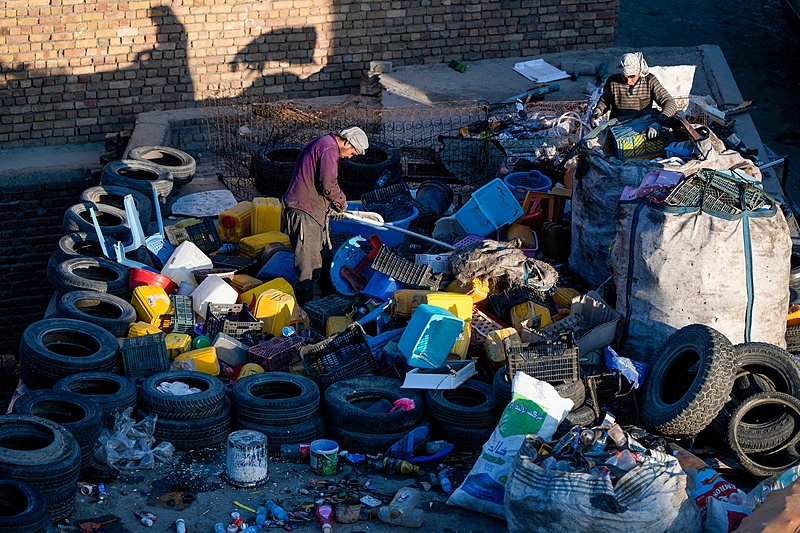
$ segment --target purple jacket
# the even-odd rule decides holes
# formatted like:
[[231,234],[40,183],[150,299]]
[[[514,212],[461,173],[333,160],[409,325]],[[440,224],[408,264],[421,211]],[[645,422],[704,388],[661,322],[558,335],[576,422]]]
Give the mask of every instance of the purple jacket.
[[331,202],[343,203],[347,199],[337,183],[338,172],[339,150],[334,133],[332,133],[313,140],[303,148],[294,167],[292,178],[288,189],[282,199],[285,207],[302,210],[314,218],[320,225],[324,227],[326,214]]

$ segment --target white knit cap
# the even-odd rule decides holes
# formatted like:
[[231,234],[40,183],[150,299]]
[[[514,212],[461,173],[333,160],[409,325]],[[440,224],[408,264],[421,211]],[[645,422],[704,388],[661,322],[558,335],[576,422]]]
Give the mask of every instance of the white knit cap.
[[364,155],[369,146],[368,138],[364,131],[358,127],[349,127],[339,131],[339,136],[348,141],[353,147],[359,155]]
[[625,76],[634,76],[637,74],[641,74],[645,77],[649,72],[649,68],[641,52],[635,53],[627,53],[623,55],[620,61],[619,67]]

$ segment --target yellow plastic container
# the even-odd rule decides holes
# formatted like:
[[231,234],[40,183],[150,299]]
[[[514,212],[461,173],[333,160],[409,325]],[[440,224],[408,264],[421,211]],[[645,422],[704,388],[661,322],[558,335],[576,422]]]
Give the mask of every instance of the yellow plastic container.
[[256,298],[255,304],[252,308],[252,312],[255,318],[260,319],[263,323],[263,333],[269,333],[275,336],[281,336],[281,330],[285,327],[290,325],[293,312],[296,305],[294,297],[280,291],[273,289],[267,289]]
[[521,342],[519,335],[516,329],[512,328],[506,328],[490,332],[486,339],[485,346],[486,352],[491,365],[495,368],[500,368],[506,364],[506,355],[503,344],[504,339],[510,339],[516,342]]
[[160,316],[172,313],[172,304],[169,297],[163,288],[158,286],[143,285],[134,288],[131,299],[131,303],[137,314],[137,320],[158,326],[161,323]]
[[237,381],[248,376],[264,372],[265,371],[263,367],[255,363],[248,363],[243,365],[237,377]]
[[447,359],[450,360],[462,360],[466,358],[469,349],[471,333],[471,325],[464,321],[464,327],[461,333],[451,349]]
[[175,358],[183,353],[190,351],[192,342],[191,336],[187,334],[171,333],[165,336],[165,340],[168,354],[171,360],[174,360]]
[[276,278],[266,283],[261,284],[254,288],[242,293],[240,297],[240,301],[247,304],[252,309],[258,296],[267,290],[272,289],[280,291],[289,295],[294,298],[295,294],[293,288],[290,283],[283,278]]
[[432,293],[421,295],[415,295],[412,299],[412,311],[421,304],[426,304],[448,310],[457,317],[465,321],[471,322],[472,316],[473,298],[469,295],[450,292],[430,292]]
[[257,278],[244,274],[235,274],[231,280],[231,284],[240,294],[251,290],[263,284],[263,282]]
[[559,309],[568,308],[570,307],[573,299],[582,296],[579,292],[573,288],[561,287],[556,290],[553,297],[555,303]]
[[415,296],[431,294],[434,291],[414,289],[402,289],[394,292],[392,298],[393,302],[389,313],[393,316],[410,317],[415,309],[414,300]]
[[345,316],[332,316],[327,318],[325,326],[325,333],[326,337],[330,337],[335,334],[339,333],[345,330],[348,325],[352,324],[352,318]]
[[463,283],[457,280],[453,281],[445,287],[445,291],[455,293],[464,294],[470,296],[474,304],[484,308],[488,303],[488,297],[492,292],[489,282],[480,278],[475,278],[469,283]]
[[283,206],[278,198],[264,197],[255,197],[252,202],[251,235],[256,235],[270,231],[281,231],[281,226]]
[[279,243],[291,248],[290,241],[288,235],[277,231],[269,231],[259,234],[246,237],[239,241],[240,254],[249,257],[259,257],[266,246],[271,243]]
[[223,211],[218,218],[218,232],[222,242],[237,243],[242,239],[251,235],[251,224],[253,204],[249,201],[243,201],[230,208]]
[[146,322],[139,321],[134,323],[129,327],[128,334],[128,338],[133,338],[152,334],[163,333],[163,331],[154,325]]
[[193,359],[196,366],[196,371],[215,376],[219,375],[220,370],[215,347],[211,346],[207,347],[188,351],[178,356],[173,360],[177,362],[186,360],[190,358]]
[[800,305],[790,304],[788,313],[787,318],[787,326],[791,327],[800,325]]
[[553,322],[548,308],[532,302],[524,302],[513,307],[510,313],[513,328],[518,331],[521,331],[521,324],[523,321],[531,319],[541,314],[541,321],[540,328],[546,327]]

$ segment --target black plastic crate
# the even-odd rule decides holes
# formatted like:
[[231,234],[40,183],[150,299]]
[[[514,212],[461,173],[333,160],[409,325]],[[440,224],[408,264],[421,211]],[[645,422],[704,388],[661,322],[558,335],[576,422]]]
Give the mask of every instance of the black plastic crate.
[[159,372],[167,371],[169,364],[169,359],[164,332],[148,335],[123,339],[120,348],[123,375],[127,377],[147,377]]
[[353,311],[358,301],[358,297],[345,296],[336,294],[331,295],[308,302],[303,308],[308,315],[312,325],[318,332],[324,333],[327,319],[332,316],[341,316],[349,314]]
[[573,340],[571,334],[564,335],[557,341],[545,341],[522,344],[504,340],[504,346],[507,362],[509,379],[513,380],[515,373],[521,371],[537,379],[553,383],[574,381],[580,378],[579,372],[578,349]]
[[373,373],[377,367],[363,329],[359,323],[353,323],[342,332],[319,343],[305,347],[300,351],[304,367],[309,377],[319,385],[321,389],[325,389],[332,384],[345,379]]
[[373,269],[393,278],[412,287],[427,290],[438,290],[440,281],[440,277],[433,274],[430,266],[425,264],[418,265],[399,256],[393,253],[383,245],[379,251],[372,264]]
[[305,339],[297,335],[292,335],[285,337],[275,337],[255,345],[248,349],[248,362],[259,364],[268,372],[287,372],[295,364],[301,362],[300,351],[306,344]]
[[595,412],[598,418],[603,417],[607,412],[611,412],[616,418],[616,422],[622,426],[636,425],[640,422],[638,405],[634,386],[620,373],[612,373],[606,372],[593,375],[589,375],[584,378],[587,392],[586,402]]
[[497,317],[510,324],[510,312],[514,306],[530,301],[548,308],[552,314],[556,314],[559,310],[553,298],[551,291],[541,291],[529,286],[515,286],[497,294],[489,295],[489,301]]
[[221,332],[247,344],[251,344],[260,339],[264,323],[254,317],[246,304],[216,304],[210,303],[208,306],[204,328],[205,333],[213,340],[217,334]]

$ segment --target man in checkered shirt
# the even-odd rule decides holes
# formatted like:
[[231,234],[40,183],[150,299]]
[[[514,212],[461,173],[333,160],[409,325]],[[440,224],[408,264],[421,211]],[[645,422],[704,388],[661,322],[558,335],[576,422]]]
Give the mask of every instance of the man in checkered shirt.
[[649,68],[641,52],[623,54],[619,66],[621,73],[610,76],[604,86],[603,92],[591,116],[591,124],[595,128],[604,114],[609,111],[610,118],[623,117],[643,110],[652,108],[654,101],[661,109],[661,113],[646,131],[647,138],[653,140],[658,137],[660,130],[660,124],[665,118],[674,115],[677,109],[675,101],[655,76],[649,72]]

